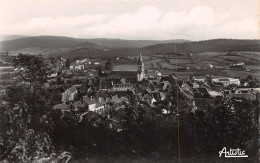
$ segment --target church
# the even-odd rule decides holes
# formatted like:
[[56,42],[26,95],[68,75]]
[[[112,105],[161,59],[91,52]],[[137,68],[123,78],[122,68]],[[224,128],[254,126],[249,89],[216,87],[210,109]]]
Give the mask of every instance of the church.
[[121,64],[113,66],[112,71],[111,70],[110,75],[115,75],[120,76],[124,78],[128,81],[132,82],[141,81],[144,79],[144,65],[141,53],[140,51],[139,57],[137,63],[138,64]]

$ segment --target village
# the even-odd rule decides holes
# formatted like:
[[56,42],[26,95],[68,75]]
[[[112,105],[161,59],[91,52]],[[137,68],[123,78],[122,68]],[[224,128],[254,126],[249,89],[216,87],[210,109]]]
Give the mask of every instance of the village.
[[[66,59],[60,59],[53,64],[49,64],[52,73],[48,74],[48,82],[44,84],[46,89],[53,93],[56,97],[54,102],[53,109],[68,112],[72,108],[75,110],[83,109],[85,114],[88,112],[92,112],[116,121],[120,120],[118,112],[122,112],[129,104],[133,97],[137,102],[152,108],[163,106],[161,110],[162,114],[171,114],[170,110],[172,97],[179,93],[186,98],[187,104],[186,112],[194,112],[197,108],[197,101],[204,100],[213,102],[217,99],[218,100],[229,98],[243,98],[252,101],[256,101],[260,90],[252,76],[242,79],[238,77],[234,78],[226,76],[214,76],[209,74],[204,76],[190,76],[186,78],[179,78],[174,72],[166,74],[161,73],[160,70],[145,70],[141,52],[136,60],[127,59],[116,57],[111,65],[111,60],[106,62],[85,58],[77,60],[66,66]],[[238,63],[238,65],[230,65],[231,68],[235,66],[241,68],[245,65]]]

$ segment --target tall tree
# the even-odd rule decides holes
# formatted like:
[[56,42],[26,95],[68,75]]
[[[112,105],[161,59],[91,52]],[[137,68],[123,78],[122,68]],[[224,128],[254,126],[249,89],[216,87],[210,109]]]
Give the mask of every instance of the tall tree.
[[41,84],[45,82],[46,82],[48,73],[47,65],[43,57],[26,54],[22,54],[20,53],[14,60],[14,67],[20,69],[20,75],[24,81],[29,82],[32,89],[33,91],[33,87],[37,84]]

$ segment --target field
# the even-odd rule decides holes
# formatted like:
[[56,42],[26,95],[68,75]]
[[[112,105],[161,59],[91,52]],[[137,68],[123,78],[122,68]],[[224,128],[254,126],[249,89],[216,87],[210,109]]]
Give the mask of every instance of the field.
[[[144,63],[145,65],[145,69],[159,69],[163,74],[175,73],[181,78],[187,78],[193,75],[210,75],[221,76],[236,77],[245,78],[250,74],[260,82],[260,52],[241,52],[234,55],[229,55],[225,52],[205,52],[203,53],[198,53],[191,56],[185,55],[181,56],[167,55],[159,55],[147,56],[143,56]],[[244,62],[246,67],[251,71],[226,70],[214,69],[204,68],[208,64],[212,64],[215,66],[230,66],[228,65],[238,62]],[[185,71],[184,68],[187,67],[196,67],[198,66],[203,69],[197,70],[191,70]],[[128,57],[132,59],[137,57]],[[176,72],[176,68],[178,68],[177,70]]]

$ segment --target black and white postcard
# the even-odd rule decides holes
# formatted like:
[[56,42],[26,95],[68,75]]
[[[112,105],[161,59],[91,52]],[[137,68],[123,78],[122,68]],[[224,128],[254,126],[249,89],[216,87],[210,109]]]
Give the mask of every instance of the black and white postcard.
[[259,153],[260,63],[260,0],[254,0],[54,0],[0,0],[0,162],[9,163],[155,163],[259,163]]

